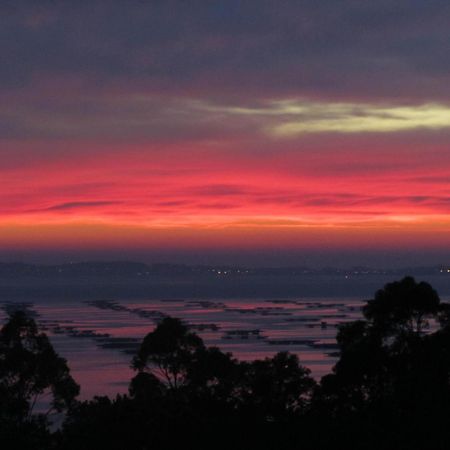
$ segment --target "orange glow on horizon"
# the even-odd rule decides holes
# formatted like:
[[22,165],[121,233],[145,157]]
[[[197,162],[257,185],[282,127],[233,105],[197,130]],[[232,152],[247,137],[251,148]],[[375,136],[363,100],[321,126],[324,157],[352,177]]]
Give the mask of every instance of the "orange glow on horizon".
[[413,222],[406,224],[384,220],[377,223],[348,223],[344,225],[318,224],[306,224],[290,222],[276,221],[221,224],[215,226],[202,224],[187,226],[170,226],[158,227],[100,222],[94,223],[83,223],[77,222],[53,224],[43,223],[38,225],[30,223],[4,223],[0,225],[0,245],[4,248],[14,248],[53,249],[62,248],[82,250],[91,249],[116,249],[120,248],[137,249],[188,249],[192,250],[234,248],[246,249],[269,248],[288,249],[317,248],[377,249],[381,247],[404,248],[422,246],[428,248],[439,248],[450,245],[450,218],[440,220]]

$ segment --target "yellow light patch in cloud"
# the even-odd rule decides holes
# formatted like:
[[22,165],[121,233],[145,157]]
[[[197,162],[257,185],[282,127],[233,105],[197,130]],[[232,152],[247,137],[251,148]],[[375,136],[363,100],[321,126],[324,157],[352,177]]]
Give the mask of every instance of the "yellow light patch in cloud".
[[[363,105],[357,104],[323,104],[310,104],[311,107],[308,112],[299,114],[299,118],[294,121],[291,117],[295,109],[292,104],[286,105],[285,120],[271,125],[266,128],[269,134],[278,137],[294,137],[302,134],[315,133],[384,133],[422,129],[428,129],[432,130],[450,128],[450,107],[437,104],[429,104],[417,106],[380,106],[367,104]],[[283,108],[279,107],[279,114],[283,114]]]
[[388,104],[316,101],[297,99],[291,100],[287,99],[260,103],[256,105],[224,105],[202,102],[191,103],[194,109],[205,111],[212,115],[217,114],[233,117],[239,117],[244,120],[258,120],[261,130],[275,137],[293,137],[304,134],[317,133],[385,133],[424,129],[432,130],[450,128],[450,105],[432,103],[416,105],[392,105]]

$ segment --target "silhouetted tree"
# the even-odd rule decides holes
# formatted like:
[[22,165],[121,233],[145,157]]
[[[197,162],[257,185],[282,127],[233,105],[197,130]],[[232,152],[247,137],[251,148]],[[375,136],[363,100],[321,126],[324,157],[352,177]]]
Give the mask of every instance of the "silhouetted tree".
[[[45,334],[39,333],[35,321],[23,312],[19,311],[14,313],[0,331],[0,422],[1,438],[8,441],[10,446],[19,444],[19,448],[27,448],[28,444],[34,448],[38,448],[37,444],[32,444],[35,434],[44,435],[48,422],[49,415],[53,412],[61,412],[70,406],[79,392],[79,387],[72,378],[65,360],[57,355]],[[47,409],[39,414],[34,413],[38,404]]]
[[140,371],[131,381],[129,388],[129,392],[130,396],[141,400],[148,401],[153,401],[161,398],[165,395],[167,388],[154,374]]
[[379,328],[382,333],[389,334],[394,334],[402,332],[411,332],[420,333],[429,326],[427,318],[436,318],[440,310],[440,300],[436,291],[427,282],[421,282],[417,283],[412,277],[406,277],[400,281],[389,283],[382,289],[377,291],[373,300],[369,300],[363,310],[364,317],[375,327]]
[[216,347],[203,347],[196,350],[187,366],[186,379],[190,394],[196,396],[213,398],[216,401],[222,400],[228,402],[234,394],[234,389],[242,374],[242,370],[237,361],[230,353],[225,353]]
[[[93,450],[106,449],[113,450],[158,448],[154,439],[155,434],[162,431],[153,425],[147,409],[143,408],[143,403],[132,400],[125,396],[118,396],[114,399],[104,397],[95,397],[89,401],[78,402],[70,409],[66,418],[60,438],[59,449],[70,450]],[[162,414],[163,410],[157,407],[157,411]],[[151,446],[145,444],[151,442]]]
[[189,331],[189,327],[178,319],[166,318],[150,333],[145,337],[137,355],[132,364],[139,372],[130,383],[130,396],[146,410],[144,415],[160,438],[164,434],[167,422],[176,433],[168,432],[158,445],[173,448],[177,436],[182,435],[185,442],[196,448],[208,448],[213,440],[227,428],[221,439],[229,445],[239,445],[251,438],[256,447],[257,430],[263,425],[270,428],[259,431],[259,448],[265,448],[275,423],[283,423],[304,413],[315,383],[308,370],[301,366],[297,356],[284,352],[267,359],[250,363],[237,361],[232,356],[215,347],[206,347],[200,337]]
[[[340,350],[340,357],[331,374],[324,377],[313,401],[315,409],[321,414],[330,415],[337,421],[342,420],[358,429],[371,430],[380,447],[389,443],[399,448],[419,448],[431,440],[433,427],[442,422],[442,417],[447,417],[450,411],[450,334],[445,326],[447,306],[441,305],[438,293],[426,282],[417,283],[411,276],[401,280],[390,283],[376,293],[375,298],[369,301],[363,309],[365,319],[340,325],[337,338]],[[411,426],[415,427],[413,435],[407,431]],[[438,438],[433,443],[439,448]],[[386,443],[380,443],[380,439],[386,439]]]
[[297,355],[286,352],[279,352],[273,357],[246,363],[246,369],[244,377],[241,383],[241,399],[244,407],[250,408],[253,414],[261,415],[263,419],[271,421],[284,419],[302,411],[307,405],[315,383],[311,377],[309,370],[301,366]]
[[162,320],[155,330],[146,335],[142,343],[137,355],[133,360],[133,368],[141,372],[148,371],[159,378],[164,380],[171,389],[176,389],[183,385],[186,381],[188,367],[195,352],[205,347],[200,337],[194,333],[190,332],[188,326],[178,319],[167,317]]

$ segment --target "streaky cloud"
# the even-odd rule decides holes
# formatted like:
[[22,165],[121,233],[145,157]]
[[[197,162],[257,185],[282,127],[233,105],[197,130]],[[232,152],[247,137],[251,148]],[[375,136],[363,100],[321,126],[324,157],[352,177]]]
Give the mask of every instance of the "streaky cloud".
[[81,201],[79,202],[69,202],[53,205],[49,207],[40,209],[33,211],[35,212],[42,211],[40,212],[49,211],[61,211],[78,209],[91,208],[95,208],[99,207],[117,205],[123,203],[119,201]]

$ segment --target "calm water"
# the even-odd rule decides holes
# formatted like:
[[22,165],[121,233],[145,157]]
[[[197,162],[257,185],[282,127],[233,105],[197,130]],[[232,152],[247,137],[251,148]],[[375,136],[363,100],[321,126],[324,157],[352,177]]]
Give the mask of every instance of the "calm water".
[[248,299],[207,300],[171,299],[142,301],[130,300],[106,300],[58,302],[41,300],[24,304],[3,302],[0,318],[3,323],[8,308],[24,307],[36,314],[36,320],[49,336],[58,353],[67,359],[73,376],[81,386],[81,398],[90,398],[94,395],[113,395],[126,392],[128,383],[134,372],[129,367],[132,356],[144,336],[154,328],[158,320],[166,315],[180,318],[188,322],[207,344],[217,346],[243,360],[248,360],[270,356],[281,350],[288,350],[299,355],[302,364],[308,367],[317,378],[329,372],[336,359],[335,335],[337,324],[360,318],[360,309],[363,303],[360,299],[327,299]]
[[[184,319],[204,339],[207,345],[214,345],[242,360],[248,360],[270,356],[279,351],[287,350],[298,354],[302,364],[308,367],[317,379],[329,372],[336,360],[336,325],[360,318],[364,298],[370,298],[376,290],[392,280],[392,276],[382,276],[269,278],[229,279],[147,280],[141,282],[125,279],[48,280],[34,279],[17,280],[4,278],[0,282],[0,323],[5,322],[7,310],[24,306],[34,313],[41,328],[45,330],[59,354],[67,359],[74,377],[81,386],[81,399],[90,398],[94,395],[113,395],[126,392],[133,373],[129,366],[132,358],[144,336],[155,328],[157,321],[167,315]],[[444,301],[450,297],[450,276],[427,276],[426,280],[436,288]]]

